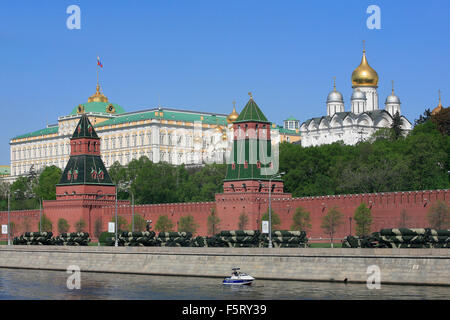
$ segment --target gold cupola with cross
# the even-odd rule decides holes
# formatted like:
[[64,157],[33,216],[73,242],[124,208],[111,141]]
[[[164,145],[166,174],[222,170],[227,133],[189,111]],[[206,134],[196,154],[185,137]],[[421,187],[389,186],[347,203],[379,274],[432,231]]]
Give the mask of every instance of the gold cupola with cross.
[[368,63],[366,56],[366,52],[365,47],[363,41],[363,54],[361,62],[359,66],[353,71],[351,79],[353,88],[358,87],[365,87],[363,86],[372,87],[377,87],[379,78],[377,73]]

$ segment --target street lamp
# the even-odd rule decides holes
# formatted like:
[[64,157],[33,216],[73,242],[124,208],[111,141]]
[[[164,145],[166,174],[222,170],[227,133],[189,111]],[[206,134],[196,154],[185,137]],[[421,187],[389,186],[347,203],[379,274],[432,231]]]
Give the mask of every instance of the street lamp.
[[268,247],[271,248],[273,248],[272,241],[272,229],[271,212],[271,192],[272,188],[271,183],[272,179],[282,178],[280,177],[286,173],[284,172],[277,174],[270,177],[269,182],[269,243]]
[[119,246],[118,245],[118,227],[117,225],[118,219],[117,215],[118,207],[117,192],[118,186],[116,186],[115,191],[116,195],[115,196],[116,199],[115,204],[115,247]]
[[10,239],[10,190],[7,190],[8,194],[8,225],[7,229],[8,233],[8,246],[12,245],[11,244]]
[[42,222],[42,199],[43,198],[39,197],[40,209],[40,220],[39,227],[39,231],[41,234]]

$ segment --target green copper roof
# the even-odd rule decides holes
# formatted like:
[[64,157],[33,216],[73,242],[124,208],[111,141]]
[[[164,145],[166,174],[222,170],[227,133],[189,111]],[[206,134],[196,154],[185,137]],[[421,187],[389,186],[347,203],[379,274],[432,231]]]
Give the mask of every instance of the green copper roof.
[[[260,146],[258,142],[256,145],[256,163],[249,163],[250,159],[250,143],[247,138],[242,146],[238,146],[238,142],[235,140],[233,144],[232,157],[231,162],[235,164],[227,164],[227,169],[226,176],[224,181],[243,180],[267,180],[271,177],[261,173],[261,168],[270,168],[270,163],[269,163],[272,151],[271,148],[270,140],[268,141],[264,164],[260,162],[262,162],[260,158]],[[244,154],[244,163],[237,163],[238,159],[238,148],[240,148]]]
[[62,175],[58,185],[77,185],[82,184],[109,185],[114,185],[100,156],[96,155],[78,155],[76,156],[70,156],[69,160]]
[[72,137],[72,139],[79,138],[99,138],[94,129],[87,115],[83,114],[79,121],[77,126]]
[[290,116],[290,117],[284,120],[285,121],[298,121],[298,119],[297,119],[292,116]]
[[75,107],[72,111],[70,115],[76,115],[80,113],[87,113],[92,112],[108,114],[121,114],[125,113],[125,110],[119,105],[114,103],[102,102],[90,102],[82,104],[81,104]]
[[252,98],[251,98],[246,105],[235,122],[235,123],[240,122],[255,121],[262,122],[269,122],[265,116],[257,105]]
[[51,126],[53,127],[46,128],[29,133],[13,137],[12,139],[21,139],[31,137],[39,136],[44,135],[42,136],[51,134],[58,133],[58,126]]
[[160,109],[154,109],[144,112],[137,113],[131,114],[127,114],[104,121],[95,125],[95,127],[102,127],[110,125],[115,125],[123,123],[139,121],[143,120],[156,119],[161,120],[189,122],[201,121],[202,123],[211,124],[225,125],[227,124],[225,115],[216,115],[196,113],[192,113],[174,110]]
[[[84,154],[80,155],[71,155],[62,175],[58,185],[88,184],[103,185],[113,185],[112,181],[100,156],[95,154]],[[83,113],[78,123],[71,140],[82,138],[98,138],[98,137],[89,120],[87,115]]]
[[277,126],[277,128],[276,129],[280,131],[278,132],[285,134],[296,135],[300,136],[301,135],[300,132],[296,132],[296,130],[288,129],[285,128],[281,126]]
[[10,166],[6,165],[0,165],[0,176],[3,175],[10,175]]

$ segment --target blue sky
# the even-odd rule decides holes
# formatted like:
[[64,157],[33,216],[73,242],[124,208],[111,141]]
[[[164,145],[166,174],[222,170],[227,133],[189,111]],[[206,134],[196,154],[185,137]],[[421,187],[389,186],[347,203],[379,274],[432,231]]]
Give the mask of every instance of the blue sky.
[[[437,104],[439,88],[442,92],[444,105],[448,107],[450,98],[450,1],[361,1],[268,1],[260,0],[196,1],[143,1],[74,1],[17,1],[0,2],[0,39],[1,43],[0,104],[2,116],[0,120],[0,164],[9,164],[9,141],[11,137],[44,128],[47,123],[56,123],[59,116],[65,115],[95,92],[96,78],[96,56],[100,56],[104,66],[100,76],[103,91],[110,101],[120,104],[128,112],[157,106],[158,102],[167,107],[224,113],[232,112],[232,101],[237,100],[238,113],[247,102],[249,90],[269,120],[278,124],[291,115],[303,121],[326,114],[325,99],[332,87],[332,78],[336,76],[337,89],[343,93],[347,112],[350,108],[351,73],[360,63],[364,38],[369,63],[379,74],[380,108],[391,89],[391,80],[395,80],[395,89],[402,102],[402,113],[412,122],[427,108],[434,108]],[[81,30],[68,30],[66,8],[73,3],[81,7]],[[369,30],[366,25],[368,5],[377,4],[381,10],[381,30]]]

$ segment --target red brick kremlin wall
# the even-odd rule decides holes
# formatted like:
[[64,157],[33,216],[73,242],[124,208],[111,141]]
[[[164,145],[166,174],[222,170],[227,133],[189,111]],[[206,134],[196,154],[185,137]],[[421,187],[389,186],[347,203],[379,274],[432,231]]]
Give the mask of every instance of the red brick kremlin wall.
[[[344,216],[343,223],[334,237],[342,238],[350,234],[350,222],[349,218],[353,216],[356,208],[363,202],[371,208],[373,220],[372,231],[377,231],[383,228],[390,228],[399,227],[401,222],[401,213],[404,209],[407,214],[406,226],[411,228],[418,227],[428,227],[427,213],[432,203],[438,199],[450,205],[450,190],[441,190],[346,195],[291,198],[289,194],[273,194],[272,199],[272,208],[280,217],[282,222],[279,229],[290,229],[295,209],[300,206],[310,212],[312,228],[307,231],[308,237],[316,238],[329,238],[320,227],[322,218],[330,207],[337,206]],[[207,235],[207,218],[211,213],[211,209],[215,208],[220,221],[219,230],[233,230],[238,229],[239,215],[245,212],[249,218],[247,229],[260,229],[262,215],[268,210],[268,194],[253,194],[234,194],[228,197],[223,194],[216,195],[216,202],[184,203],[144,205],[135,205],[135,213],[140,215],[147,220],[152,220],[154,226],[159,216],[166,215],[171,219],[177,230],[177,224],[182,216],[192,215],[198,226],[197,235]],[[57,226],[58,218],[65,218],[71,227],[69,231],[74,233],[76,221],[82,218],[89,224],[86,231],[93,235],[95,220],[100,219],[103,226],[103,230],[107,230],[108,222],[114,219],[115,210],[109,201],[107,206],[98,201],[94,204],[88,203],[62,206],[58,209],[53,206],[47,206],[45,201],[43,212],[53,221],[53,232],[58,235]],[[16,226],[16,235],[23,234],[27,220],[32,232],[38,230],[39,210],[11,211],[11,220]],[[117,213],[131,223],[131,206],[125,201],[121,201]],[[2,211],[0,215],[0,224],[7,224],[7,212]],[[351,233],[355,234],[355,220],[351,224]],[[5,240],[7,235],[2,235],[0,239]],[[80,209],[74,211],[75,206]]]

